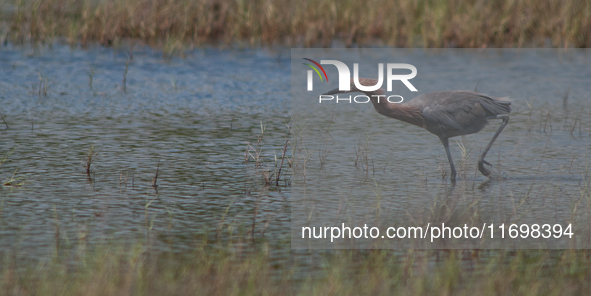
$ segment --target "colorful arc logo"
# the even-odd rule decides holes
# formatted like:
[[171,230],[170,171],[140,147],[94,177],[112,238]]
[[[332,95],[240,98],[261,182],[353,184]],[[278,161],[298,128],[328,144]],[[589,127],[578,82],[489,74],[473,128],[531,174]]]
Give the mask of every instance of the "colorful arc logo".
[[302,58],[304,59],[311,62],[317,66],[318,68],[314,67],[314,66],[307,63],[303,63],[303,64],[308,66],[314,70],[318,75],[320,78],[322,82],[323,80],[322,76],[318,70],[319,67],[321,71],[322,71],[327,82],[328,82],[327,74],[326,73],[324,69],[320,64],[313,60],[306,58]]

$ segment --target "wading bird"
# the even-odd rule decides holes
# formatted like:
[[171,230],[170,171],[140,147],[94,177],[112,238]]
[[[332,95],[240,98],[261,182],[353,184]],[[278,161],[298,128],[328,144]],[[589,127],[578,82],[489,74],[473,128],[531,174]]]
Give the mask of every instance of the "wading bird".
[[[483,94],[469,91],[444,91],[427,93],[416,97],[408,102],[398,103],[391,103],[386,100],[386,96],[382,88],[375,91],[360,91],[351,80],[351,91],[342,91],[337,88],[324,94],[329,95],[353,92],[361,92],[370,98],[374,107],[379,114],[421,127],[439,137],[446,151],[451,171],[451,181],[455,182],[456,173],[449,147],[449,138],[478,132],[488,123],[488,119],[502,119],[503,122],[481,155],[478,160],[478,169],[485,176],[491,178],[491,172],[484,165],[494,166],[483,159],[497,138],[509,121],[508,115],[511,111],[511,102],[500,98],[493,98]],[[359,78],[359,84],[366,86],[373,86],[377,84],[377,79]]]

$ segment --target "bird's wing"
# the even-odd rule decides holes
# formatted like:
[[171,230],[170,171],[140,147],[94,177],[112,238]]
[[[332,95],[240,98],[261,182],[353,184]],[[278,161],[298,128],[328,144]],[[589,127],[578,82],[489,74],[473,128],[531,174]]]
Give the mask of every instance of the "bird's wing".
[[426,121],[432,124],[435,124],[445,129],[452,129],[461,130],[465,129],[471,125],[490,118],[494,118],[500,114],[508,114],[511,110],[509,101],[500,101],[482,94],[466,91],[453,91],[451,92],[440,92],[428,94],[418,102],[423,106],[422,113]]

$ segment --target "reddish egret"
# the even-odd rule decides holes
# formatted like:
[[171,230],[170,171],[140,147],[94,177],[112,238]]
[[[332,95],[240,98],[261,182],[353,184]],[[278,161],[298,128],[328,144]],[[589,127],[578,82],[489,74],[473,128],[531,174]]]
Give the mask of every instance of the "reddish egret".
[[[451,181],[455,182],[456,173],[449,147],[449,138],[478,132],[488,123],[488,119],[502,119],[503,122],[481,155],[478,160],[478,169],[485,176],[491,178],[491,172],[483,165],[493,165],[483,159],[509,120],[508,115],[511,111],[511,102],[497,98],[493,98],[483,94],[469,91],[448,91],[434,92],[421,95],[407,102],[399,103],[391,103],[387,101],[383,88],[375,91],[360,91],[351,80],[351,91],[342,91],[336,89],[323,94],[329,95],[352,92],[361,92],[368,96],[379,114],[421,127],[439,137],[446,151],[451,171]],[[373,86],[377,84],[376,79],[359,78],[360,85]]]

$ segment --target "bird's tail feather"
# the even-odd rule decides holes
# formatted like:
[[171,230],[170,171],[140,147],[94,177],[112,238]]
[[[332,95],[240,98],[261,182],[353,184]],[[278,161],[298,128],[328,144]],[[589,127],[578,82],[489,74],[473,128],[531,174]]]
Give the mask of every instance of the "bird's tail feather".
[[503,98],[484,100],[481,101],[481,105],[488,111],[494,114],[494,115],[509,114],[511,111],[511,102],[508,97],[503,97]]

